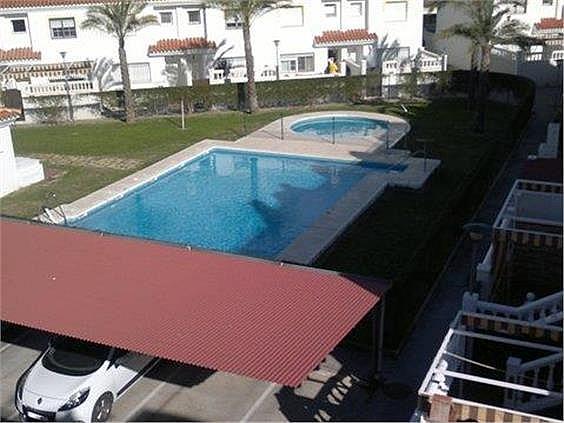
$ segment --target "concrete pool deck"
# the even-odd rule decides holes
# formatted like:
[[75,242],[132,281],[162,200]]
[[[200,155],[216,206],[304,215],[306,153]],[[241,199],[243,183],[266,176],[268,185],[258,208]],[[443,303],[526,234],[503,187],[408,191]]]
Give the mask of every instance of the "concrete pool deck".
[[[410,157],[408,150],[381,150],[378,146],[338,144],[334,144],[295,140],[290,142],[248,136],[235,142],[206,139],[105,187],[75,201],[60,207],[67,219],[72,220],[79,218],[96,208],[122,197],[134,189],[151,182],[191,160],[216,148],[297,156],[354,162],[375,162],[383,164],[406,166],[403,171],[390,171],[386,173],[373,173],[366,176],[340,199],[311,226],[278,255],[275,260],[309,265],[334,242],[337,237],[390,186],[395,186],[416,189],[420,188],[441,163],[437,160]],[[36,218],[40,220],[63,224],[63,218],[53,213],[50,218],[44,214]]]
[[261,138],[288,141],[306,141],[320,143],[332,143],[331,137],[323,138],[324,137],[295,132],[291,128],[295,123],[312,118],[327,117],[359,117],[372,119],[387,122],[389,129],[382,134],[371,136],[348,136],[344,139],[338,136],[335,140],[336,145],[359,145],[371,147],[385,148],[386,146],[391,147],[400,140],[410,131],[411,127],[407,121],[398,117],[379,113],[358,111],[325,111],[321,112],[314,112],[295,115],[284,117],[271,123],[241,139],[252,138]]

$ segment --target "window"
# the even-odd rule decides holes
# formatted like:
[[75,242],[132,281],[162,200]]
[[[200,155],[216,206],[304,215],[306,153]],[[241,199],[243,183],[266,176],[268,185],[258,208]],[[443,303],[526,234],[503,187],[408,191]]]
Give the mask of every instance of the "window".
[[49,22],[51,33],[51,37],[54,39],[76,38],[76,31],[75,22],[74,18],[63,18],[61,19],[50,19]]
[[188,18],[189,24],[200,24],[201,22],[201,15],[200,10],[192,10],[188,11]]
[[173,13],[169,11],[165,11],[167,12],[159,12],[160,22],[160,23],[165,25],[174,23],[173,22]]
[[280,9],[281,15],[281,27],[289,27],[302,26],[304,25],[304,21],[303,6],[299,6],[295,7],[291,7],[285,8]]
[[128,63],[128,67],[130,75],[130,79],[132,83],[146,83],[151,82],[151,78],[150,67],[149,63]]
[[238,29],[242,27],[242,22],[239,15],[233,11],[225,11],[225,15],[226,29]]
[[407,0],[395,1],[388,0],[385,4],[385,8],[384,12],[385,16],[385,20],[388,22],[392,22],[407,21],[407,10],[408,4]]
[[308,55],[282,56],[281,61],[281,71],[284,72],[291,73],[314,72],[314,59],[313,54]]
[[337,4],[335,3],[324,3],[323,7],[324,11],[325,17],[329,18],[333,18],[337,17]]
[[355,1],[349,3],[350,15],[352,17],[362,17],[363,15],[363,3],[361,2]]
[[11,21],[14,34],[15,33],[22,33],[26,32],[26,23],[25,19],[12,19]]

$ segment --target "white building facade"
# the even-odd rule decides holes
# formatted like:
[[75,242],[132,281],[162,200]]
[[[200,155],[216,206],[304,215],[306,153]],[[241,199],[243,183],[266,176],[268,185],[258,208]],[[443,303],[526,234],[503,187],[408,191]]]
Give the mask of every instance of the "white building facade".
[[[365,73],[367,69],[382,67],[382,50],[388,57],[406,59],[421,56],[423,26],[423,0],[295,0],[289,2],[291,6],[270,11],[254,19],[251,34],[257,80],[310,77],[325,75],[330,56],[337,62],[340,75]],[[74,93],[120,88],[116,39],[106,33],[81,28],[89,7],[105,0],[3,0],[0,4],[0,80],[6,88],[19,88],[24,96],[59,93],[65,85],[65,72]],[[137,31],[125,40],[133,89],[192,84],[193,80],[208,80],[213,84],[229,80],[238,82],[246,80],[243,39],[240,22],[222,10],[210,8],[200,1],[151,0],[143,13],[155,15],[159,23]],[[430,55],[440,66],[445,62],[439,57]]]
[[[496,46],[492,51],[491,70],[497,72],[523,75],[531,78],[542,85],[558,79],[560,72],[557,68],[558,63],[564,58],[564,25],[563,20],[564,0],[526,0],[524,7],[506,6],[512,9],[511,17],[520,21],[527,25],[529,29],[529,34],[538,38],[543,41],[544,45],[533,46],[529,51],[522,51],[516,46]],[[430,49],[448,54],[449,65],[458,69],[470,69],[470,42],[462,37],[450,37],[446,38],[439,36],[442,31],[457,23],[464,23],[467,19],[464,11],[451,5],[441,6],[438,10],[425,8],[424,43]]]

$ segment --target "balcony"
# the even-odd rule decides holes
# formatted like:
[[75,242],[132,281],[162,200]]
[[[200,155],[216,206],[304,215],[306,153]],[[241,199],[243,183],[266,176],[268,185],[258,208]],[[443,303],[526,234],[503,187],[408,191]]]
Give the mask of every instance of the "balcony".
[[555,294],[557,298],[540,299],[533,304],[523,306],[524,320],[513,314],[513,308],[509,317],[489,314],[493,310],[507,310],[506,305],[481,303],[477,309],[472,295],[466,293],[463,308],[452,323],[419,389],[419,404],[412,420],[419,421],[531,421],[557,422],[562,420],[562,323],[552,325],[542,321],[528,321],[534,308],[551,310],[556,303],[562,299],[562,293]]
[[563,227],[562,184],[540,181],[516,180],[494,223],[493,230],[493,241],[484,259],[477,267],[477,279],[481,285],[480,294],[481,298],[501,297],[509,299],[512,294],[523,293],[518,288],[523,279],[540,292],[550,291],[550,286],[562,282],[562,231]]

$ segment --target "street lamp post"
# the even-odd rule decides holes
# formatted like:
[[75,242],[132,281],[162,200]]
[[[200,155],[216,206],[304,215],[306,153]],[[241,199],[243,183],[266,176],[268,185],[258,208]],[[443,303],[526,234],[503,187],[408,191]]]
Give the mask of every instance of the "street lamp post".
[[276,55],[276,80],[280,80],[280,68],[279,51],[279,47],[280,41],[281,40],[278,39],[274,40]]
[[63,66],[65,85],[65,90],[67,98],[69,118],[71,122],[74,122],[74,114],[71,95],[70,90],[69,73],[68,72],[69,68],[65,60],[66,55],[66,51],[62,51],[59,53],[63,61]]

